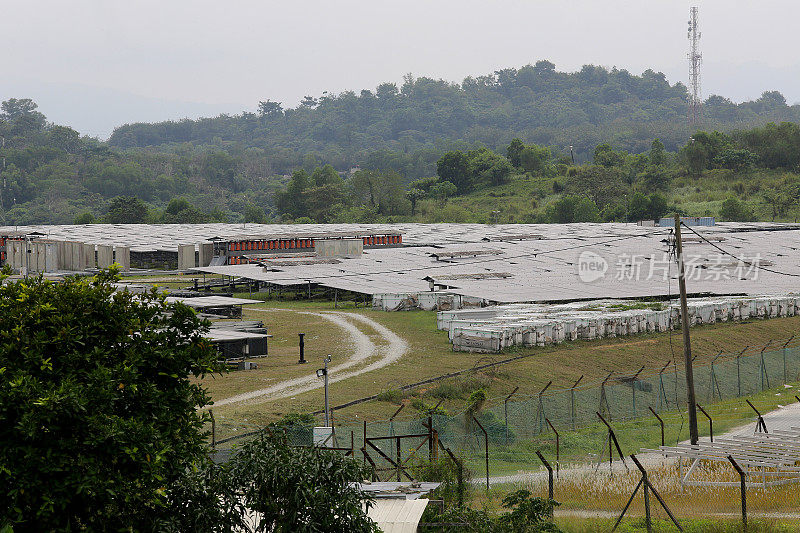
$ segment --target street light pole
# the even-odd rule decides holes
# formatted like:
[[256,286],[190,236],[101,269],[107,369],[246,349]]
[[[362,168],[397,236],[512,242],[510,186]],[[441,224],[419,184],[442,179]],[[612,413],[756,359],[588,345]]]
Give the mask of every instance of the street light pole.
[[697,446],[699,438],[698,432],[695,393],[693,378],[693,370],[690,341],[687,296],[681,234],[681,222],[680,215],[675,213],[675,230],[676,254],[679,270],[679,284],[681,304],[681,325],[683,337],[685,366],[685,374],[687,390],[687,396],[689,416],[690,443]]
[[317,370],[317,377],[322,377],[324,380],[324,405],[325,423],[325,427],[330,427],[330,419],[329,396],[328,385],[329,387],[328,368],[328,364],[331,360],[331,356],[329,355],[323,359],[324,364],[324,368]]

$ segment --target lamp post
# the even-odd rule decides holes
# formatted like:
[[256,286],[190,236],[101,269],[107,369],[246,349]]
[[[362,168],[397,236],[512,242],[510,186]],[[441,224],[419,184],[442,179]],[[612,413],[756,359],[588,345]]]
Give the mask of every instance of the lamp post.
[[325,423],[325,427],[330,427],[330,418],[329,399],[328,388],[329,384],[328,373],[328,364],[331,360],[331,356],[329,355],[323,359],[324,364],[324,368],[317,370],[316,374],[318,378],[324,378],[324,401]]

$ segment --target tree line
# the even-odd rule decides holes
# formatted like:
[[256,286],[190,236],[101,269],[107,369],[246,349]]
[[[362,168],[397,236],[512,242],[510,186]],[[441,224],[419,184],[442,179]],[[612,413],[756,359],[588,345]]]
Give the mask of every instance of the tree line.
[[[637,76],[625,70],[588,65],[573,73],[559,72],[551,61],[541,60],[532,65],[503,69],[456,83],[408,74],[400,85],[388,81],[370,89],[306,97],[296,108],[285,108],[280,102],[261,100],[256,111],[201,119],[123,125],[115,130],[108,144],[114,147],[168,151],[185,142],[196,146],[222,143],[263,150],[274,172],[285,174],[301,166],[308,170],[327,162],[341,171],[358,165],[370,169],[395,170],[407,180],[433,175],[437,159],[446,151],[484,146],[499,152],[515,136],[542,146],[556,146],[563,150],[571,145],[578,160],[589,160],[596,145],[613,139],[616,146],[634,154],[646,151],[653,138],[659,137],[670,152],[679,149],[692,132],[686,121],[687,88],[681,83],[669,84],[664,74],[648,70]],[[789,106],[779,92],[765,92],[758,100],[737,104],[714,94],[704,102],[705,120],[712,129],[726,130],[750,127],[772,121],[797,121],[800,117],[800,106]]]
[[[425,152],[421,178],[401,161],[415,152],[372,151],[356,166],[343,168],[311,151],[286,174],[276,174],[276,166],[265,149],[217,138],[209,145],[186,142],[166,147],[123,149],[78,134],[74,129],[49,123],[30,99],[11,99],[3,102],[0,117],[0,177],[0,224],[67,223],[333,222],[410,221],[439,222],[490,222],[497,219],[510,222],[614,221],[656,218],[666,210],[707,214],[731,220],[792,219],[798,195],[795,175],[800,159],[800,130],[794,122],[772,122],[746,129],[696,131],[673,148],[658,135],[648,140],[646,148],[626,149],[624,142],[598,142],[582,156],[574,149],[538,143],[528,137],[515,137],[493,149],[485,144],[440,140]],[[771,93],[746,109],[769,116],[769,109],[778,109],[781,98]],[[381,90],[382,98],[404,99],[421,80],[414,80],[399,91]],[[691,187],[715,197],[707,202],[682,203]],[[507,198],[515,198],[504,214],[486,213],[489,203],[509,204]],[[263,113],[289,115],[276,104],[264,103]],[[510,82],[500,75],[492,91]],[[630,89],[648,85],[639,79]],[[531,196],[522,206],[521,196]],[[484,198],[474,209],[475,198]]]

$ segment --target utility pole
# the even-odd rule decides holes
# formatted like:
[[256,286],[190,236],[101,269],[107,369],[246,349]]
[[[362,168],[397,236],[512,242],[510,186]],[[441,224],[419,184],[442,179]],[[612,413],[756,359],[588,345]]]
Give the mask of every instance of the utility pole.
[[680,215],[675,213],[675,228],[676,258],[678,263],[679,277],[679,284],[681,304],[681,327],[683,336],[685,367],[685,372],[689,418],[690,439],[691,445],[697,445],[699,438],[698,432],[695,393],[693,378],[693,369],[690,340],[687,296],[681,234],[681,222]]
[[330,427],[330,420],[329,397],[328,388],[329,384],[328,373],[328,364],[331,360],[331,356],[329,355],[323,359],[324,364],[324,368],[317,370],[317,377],[322,377],[324,380],[324,403],[325,423],[325,427]]

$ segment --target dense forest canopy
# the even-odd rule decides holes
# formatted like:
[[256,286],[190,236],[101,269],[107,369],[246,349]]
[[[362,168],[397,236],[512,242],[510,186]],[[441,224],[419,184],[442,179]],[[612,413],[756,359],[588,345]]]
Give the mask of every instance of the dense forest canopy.
[[[116,128],[108,144],[121,148],[149,147],[164,150],[181,143],[207,145],[222,142],[263,149],[271,172],[284,174],[302,165],[329,163],[340,171],[358,165],[373,169],[393,169],[409,180],[433,174],[438,156],[448,149],[473,147],[480,144],[498,151],[513,138],[565,150],[571,145],[580,161],[589,159],[595,146],[607,141],[631,153],[646,152],[653,138],[660,138],[668,150],[676,151],[692,133],[687,125],[686,88],[680,83],[671,85],[663,74],[648,70],[638,76],[622,70],[587,65],[575,73],[558,72],[552,62],[543,60],[518,69],[508,68],[487,75],[466,78],[461,84],[423,77],[404,76],[404,84],[382,83],[375,90],[347,91],[337,95],[307,96],[298,107],[284,109],[280,103],[262,100],[257,113],[151,124],[132,124]],[[726,130],[750,127],[772,121],[800,120],[800,106],[789,106],[778,92],[768,92],[756,101],[736,104],[721,96],[712,96],[705,101],[705,128]]]
[[553,222],[575,220],[624,220],[654,216],[668,208],[691,214],[721,215],[729,219],[793,219],[800,148],[800,106],[788,106],[780,92],[766,92],[758,100],[737,104],[716,95],[706,99],[702,131],[693,131],[686,122],[686,90],[682,84],[670,85],[663,75],[649,70],[638,77],[623,70],[586,66],[576,73],[557,72],[551,62],[538,63],[465,80],[459,84],[408,75],[401,87],[385,82],[376,89],[306,98],[296,109],[284,109],[279,102],[261,101],[258,113],[119,127],[108,142],[81,136],[69,127],[49,123],[31,99],[4,100],[0,114],[0,224],[123,222],[292,221],[298,222],[457,221]]

